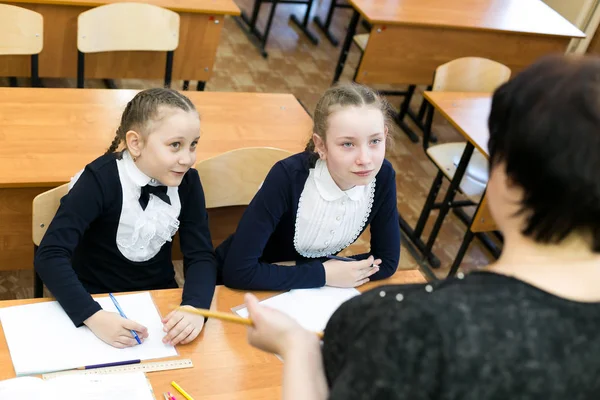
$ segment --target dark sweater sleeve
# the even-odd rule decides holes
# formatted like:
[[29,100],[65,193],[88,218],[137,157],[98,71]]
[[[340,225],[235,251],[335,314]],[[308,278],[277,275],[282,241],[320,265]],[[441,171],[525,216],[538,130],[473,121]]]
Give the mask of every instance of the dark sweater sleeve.
[[198,174],[196,170],[190,170],[189,179],[189,188],[180,217],[180,225],[179,229],[181,248],[184,259],[184,272],[185,280],[181,305],[189,305],[200,308],[210,308],[215,289],[216,281],[217,262],[215,256],[210,234],[204,194]]
[[283,290],[319,287],[325,285],[325,271],[322,263],[318,260],[311,261],[297,266],[280,266],[259,261],[268,241],[278,224],[282,215],[291,208],[291,186],[294,181],[281,162],[277,162],[267,176],[261,188],[249,205],[241,219],[225,259],[223,267],[223,280],[226,286],[234,288],[250,290]]
[[87,167],[68,194],[63,197],[59,208],[45,234],[35,255],[34,264],[35,270],[76,326],[81,326],[85,320],[101,309],[100,305],[95,301],[82,285],[71,265],[71,258],[73,253],[90,224],[102,214],[104,194],[96,174]]
[[370,277],[371,280],[378,280],[388,278],[396,272],[399,263],[400,253],[400,230],[398,220],[397,201],[395,171],[390,167],[390,171],[385,182],[381,185],[385,185],[382,191],[382,204],[371,222],[370,227],[371,237],[370,242],[371,252],[353,256],[351,257],[359,260],[368,258],[371,254],[376,259],[382,260],[379,271]]
[[[413,302],[404,305],[395,299],[396,292],[408,293],[400,287],[386,289],[387,295],[385,300],[380,298],[378,291],[368,295],[369,299],[353,298],[341,313],[327,326],[323,349],[326,372],[330,389],[329,398],[342,400],[399,399],[422,400],[438,398],[443,380],[445,362],[442,337],[434,315]],[[357,324],[357,314],[364,320]],[[363,307],[356,307],[357,303],[363,303]]]

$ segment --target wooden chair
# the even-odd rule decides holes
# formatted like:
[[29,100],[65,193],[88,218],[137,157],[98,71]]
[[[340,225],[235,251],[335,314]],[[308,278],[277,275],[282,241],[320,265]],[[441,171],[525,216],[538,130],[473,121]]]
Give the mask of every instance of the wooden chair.
[[[455,59],[436,68],[432,91],[479,92],[491,92],[510,78],[511,70],[502,64],[491,60],[473,57]],[[432,210],[441,208],[442,204],[435,202],[445,176],[450,182],[453,178],[462,155],[466,147],[466,142],[457,142],[438,144],[429,146],[434,110],[433,106],[428,105],[423,141],[423,147],[428,157],[438,167],[438,172],[431,187],[411,239],[419,241],[427,221]],[[451,208],[470,206],[479,204],[485,191],[488,178],[488,162],[485,156],[475,149],[458,188],[469,200],[452,202]],[[435,229],[430,235],[425,253],[428,257],[433,243],[438,233]]]
[[242,205],[248,205],[262,184],[268,173],[275,163],[292,155],[292,153],[281,149],[262,147],[256,148],[243,148],[230,151],[200,162],[196,166],[203,186],[206,202],[206,208],[212,208]]
[[[54,217],[59,207],[61,198],[68,193],[68,184],[64,184],[60,186],[40,194],[34,198],[32,206],[32,239],[34,246],[34,254],[36,253],[50,223]],[[43,297],[43,283],[36,271],[34,269],[34,297],[37,298]]]
[[[31,85],[38,88],[40,84],[38,70],[38,56],[43,47],[43,18],[41,14],[24,8],[5,4],[0,4],[0,55],[31,55]],[[17,81],[16,77],[11,77],[10,82],[11,86],[17,86]]]
[[[436,70],[432,90],[437,91],[468,92],[493,92],[497,87],[506,82],[510,78],[511,72],[509,68],[502,64],[488,59],[473,57],[467,57],[454,60],[440,66]],[[429,104],[427,112],[423,144],[424,150],[431,160],[448,179],[452,180],[461,156],[466,146],[465,142],[446,143],[429,146],[429,138],[434,112],[434,107]],[[471,200],[475,203],[479,203],[487,182],[488,163],[486,158],[479,151],[475,150],[460,186],[461,191]]]
[[165,87],[169,87],[171,82],[174,50],[178,47],[180,18],[177,13],[154,5],[139,3],[114,3],[91,9],[80,14],[78,18],[77,34],[78,60],[77,84],[78,88],[84,88],[85,59],[85,53],[113,52],[118,51],[166,51],[166,62],[164,83]]

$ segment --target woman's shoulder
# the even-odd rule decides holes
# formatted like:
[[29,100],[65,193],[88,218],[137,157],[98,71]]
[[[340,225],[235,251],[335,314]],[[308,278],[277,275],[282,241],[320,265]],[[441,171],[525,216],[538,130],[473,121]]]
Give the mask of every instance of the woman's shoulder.
[[378,287],[352,299],[338,309],[338,315],[332,322],[343,320],[357,314],[370,313],[378,309],[387,309],[381,313],[382,321],[392,317],[399,323],[406,323],[410,315],[429,316],[435,320],[437,325],[444,326],[446,330],[452,330],[457,324],[466,323],[468,318],[486,319],[492,323],[501,323],[523,317],[528,313],[541,313],[556,309],[568,310],[572,314],[592,310],[596,314],[600,313],[600,304],[593,305],[571,302],[548,293],[516,278],[482,270],[466,274],[460,273],[455,277],[423,284],[409,285],[391,285]]

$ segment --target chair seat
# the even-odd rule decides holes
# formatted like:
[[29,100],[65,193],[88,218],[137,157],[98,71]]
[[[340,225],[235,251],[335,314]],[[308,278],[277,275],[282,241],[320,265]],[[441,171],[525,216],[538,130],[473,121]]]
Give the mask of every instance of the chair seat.
[[354,36],[353,39],[354,42],[361,51],[364,52],[367,46],[367,44],[369,39],[369,35],[370,34],[367,33],[363,34],[359,34]]
[[[462,193],[475,203],[479,203],[487,184],[489,178],[488,169],[488,161],[482,153],[475,149],[468,165],[464,176],[459,186]],[[445,175],[450,181],[453,178],[458,164],[466,146],[466,143],[445,143],[438,145],[432,146],[427,149],[427,154],[436,165]]]

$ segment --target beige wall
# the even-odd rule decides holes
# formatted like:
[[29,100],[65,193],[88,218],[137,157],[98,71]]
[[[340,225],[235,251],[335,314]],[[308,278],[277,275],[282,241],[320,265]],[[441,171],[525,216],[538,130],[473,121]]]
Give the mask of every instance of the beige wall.
[[572,40],[570,44],[567,52],[581,53],[585,52],[592,38],[596,32],[600,19],[600,7],[598,7],[600,0],[543,0],[547,5],[551,7],[578,28],[586,34],[587,38],[582,40],[576,39]]
[[581,24],[584,23],[587,16],[587,12],[595,2],[595,0],[542,0],[547,4],[576,26],[581,27]]

